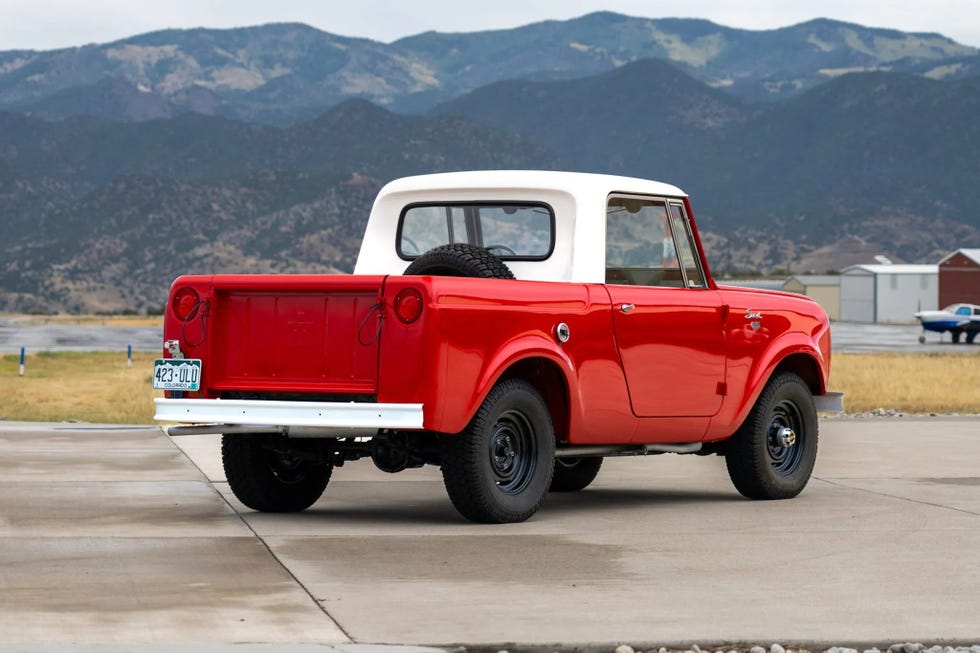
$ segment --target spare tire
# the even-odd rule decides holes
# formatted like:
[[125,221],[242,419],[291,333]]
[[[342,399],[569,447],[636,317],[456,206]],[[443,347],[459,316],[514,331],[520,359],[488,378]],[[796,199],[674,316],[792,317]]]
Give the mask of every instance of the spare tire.
[[428,251],[416,258],[404,271],[404,275],[423,275],[511,279],[515,278],[509,267],[487,249],[469,244],[457,243],[439,246]]

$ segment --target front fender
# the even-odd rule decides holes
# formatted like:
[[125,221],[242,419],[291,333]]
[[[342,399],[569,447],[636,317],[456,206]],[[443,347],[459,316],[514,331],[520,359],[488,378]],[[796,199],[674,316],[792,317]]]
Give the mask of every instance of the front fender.
[[[734,433],[747,417],[766,384],[777,370],[783,368],[798,374],[806,381],[814,395],[822,395],[826,390],[826,381],[829,370],[829,358],[823,354],[820,337],[812,337],[802,332],[789,332],[781,335],[774,340],[757,356],[752,359],[744,378],[740,379],[730,375],[728,382],[729,394],[722,410],[713,419],[706,436],[707,440],[724,438]],[[729,372],[735,370],[738,366],[730,365]]]

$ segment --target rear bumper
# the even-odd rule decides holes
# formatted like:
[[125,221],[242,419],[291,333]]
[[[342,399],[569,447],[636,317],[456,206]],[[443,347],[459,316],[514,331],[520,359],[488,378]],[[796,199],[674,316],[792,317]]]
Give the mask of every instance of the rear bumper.
[[835,412],[839,413],[844,411],[843,404],[843,400],[844,394],[840,392],[828,392],[823,395],[814,396],[813,398],[815,407],[818,412]]
[[208,433],[279,433],[296,437],[330,437],[375,435],[380,429],[403,430],[421,430],[423,426],[422,404],[402,404],[241,400],[199,399],[173,399],[157,398],[155,420],[194,426],[176,426],[167,430],[172,435],[184,435]]

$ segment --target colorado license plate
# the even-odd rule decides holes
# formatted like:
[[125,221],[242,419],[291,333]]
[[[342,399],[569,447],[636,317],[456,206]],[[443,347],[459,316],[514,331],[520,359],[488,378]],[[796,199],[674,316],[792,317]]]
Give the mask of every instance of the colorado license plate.
[[154,365],[153,380],[152,385],[154,389],[175,390],[187,390],[194,391],[199,390],[202,370],[202,361],[198,359],[156,359]]

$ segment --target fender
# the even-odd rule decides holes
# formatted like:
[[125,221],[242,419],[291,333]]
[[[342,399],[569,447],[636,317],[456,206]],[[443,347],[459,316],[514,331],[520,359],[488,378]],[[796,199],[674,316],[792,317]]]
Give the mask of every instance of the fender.
[[728,395],[721,411],[713,417],[705,437],[705,442],[728,437],[738,428],[747,417],[766,384],[780,365],[792,356],[804,356],[810,360],[817,371],[815,378],[808,374],[800,374],[812,386],[816,381],[817,387],[811,387],[815,396],[825,392],[829,361],[825,360],[820,348],[813,338],[799,332],[787,332],[777,337],[759,356],[753,358],[745,380],[728,378],[728,388],[743,389],[743,393]]
[[[581,404],[575,388],[577,387],[575,364],[567,353],[550,338],[542,333],[521,335],[506,342],[489,357],[485,361],[472,387],[472,391],[463,401],[442,402],[440,415],[430,427],[440,432],[455,433],[462,431],[471,420],[493,387],[516,365],[523,361],[533,359],[544,359],[552,363],[559,369],[568,390],[567,398],[571,412],[577,413]],[[451,353],[448,367],[452,367]]]

